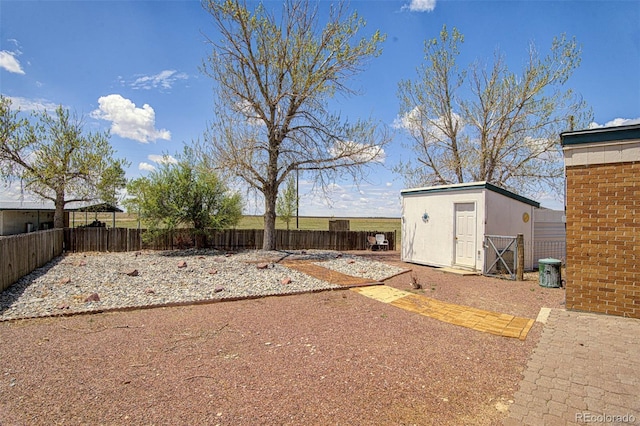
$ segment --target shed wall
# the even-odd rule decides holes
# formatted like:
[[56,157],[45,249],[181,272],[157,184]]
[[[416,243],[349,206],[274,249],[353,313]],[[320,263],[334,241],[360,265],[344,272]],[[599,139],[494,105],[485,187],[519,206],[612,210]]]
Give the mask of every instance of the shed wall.
[[566,265],[566,239],[565,212],[561,210],[542,209],[534,209],[534,230],[533,245],[526,245],[524,250],[532,250],[533,256],[533,269],[539,268],[538,260],[549,257],[559,259]]
[[54,213],[47,211],[25,210],[5,210],[0,213],[2,219],[0,222],[0,235],[13,235],[27,232],[27,223],[33,224],[33,230],[38,230],[43,228],[43,224],[53,222]]
[[[516,236],[523,233],[526,248],[533,239],[534,220],[533,222],[535,207],[517,200],[503,196],[491,191],[487,191],[486,196],[487,202],[485,231],[487,235],[493,235]],[[533,253],[525,251],[525,263],[524,268],[528,270],[532,269],[533,265]]]
[[[481,253],[476,258],[475,269],[482,270],[482,238],[484,231],[485,189],[470,189],[465,191],[422,194],[403,194],[402,203],[402,248],[401,253],[403,261],[435,266],[448,267],[453,265],[455,260],[454,232],[455,228],[455,203],[474,203],[476,215],[476,253]],[[430,217],[425,222],[422,218],[425,212]]]

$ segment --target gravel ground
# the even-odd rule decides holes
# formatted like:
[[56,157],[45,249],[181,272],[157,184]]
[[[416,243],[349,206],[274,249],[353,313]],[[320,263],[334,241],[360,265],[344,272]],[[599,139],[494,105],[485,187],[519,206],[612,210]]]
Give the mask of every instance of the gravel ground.
[[325,282],[279,264],[281,260],[309,260],[345,274],[380,280],[400,272],[400,268],[368,259],[332,251],[311,250],[302,252],[248,251],[234,254],[213,250],[186,250],[180,251],[158,252],[71,254],[57,258],[52,262],[24,277],[0,295],[0,320],[58,315],[71,313],[222,299],[230,299],[304,292],[340,288]]
[[[541,324],[536,324],[524,342],[459,327],[405,311],[345,290],[262,298],[221,303],[0,322],[0,425],[100,424],[171,425],[211,424],[216,425],[329,425],[500,425],[512,400],[527,361],[540,336]],[[384,281],[389,285],[452,302],[534,318],[540,307],[561,308],[565,290],[540,288],[536,281],[515,282],[479,277],[462,277],[441,273],[436,269],[399,262],[397,253],[357,253],[358,261],[375,260],[398,268],[414,270]],[[169,275],[177,258],[171,257],[165,274]],[[412,289],[412,280],[421,284],[422,289]]]

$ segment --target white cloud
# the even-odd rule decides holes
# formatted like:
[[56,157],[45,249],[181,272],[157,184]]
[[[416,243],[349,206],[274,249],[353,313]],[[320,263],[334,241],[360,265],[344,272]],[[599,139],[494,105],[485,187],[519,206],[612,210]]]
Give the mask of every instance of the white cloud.
[[335,157],[339,157],[351,159],[352,161],[367,162],[375,162],[384,163],[386,158],[386,154],[383,148],[377,146],[364,144],[352,141],[337,141],[330,151],[330,154]]
[[169,155],[164,155],[150,154],[147,158],[151,161],[152,161],[159,164],[177,164],[178,162],[173,156]]
[[244,100],[235,104],[234,110],[242,115],[246,118],[247,123],[253,126],[264,126],[265,123],[262,121],[252,105],[249,101]]
[[22,111],[53,111],[59,106],[54,103],[41,99],[29,99],[21,97],[8,97],[12,105],[12,109],[19,109]]
[[148,171],[154,171],[155,169],[155,167],[154,166],[150,164],[145,162],[140,162],[138,168],[139,170]]
[[402,8],[402,10],[408,10],[414,12],[430,12],[434,10],[436,5],[436,0],[410,0],[409,4],[405,4]]
[[640,118],[624,119],[626,118],[616,118],[602,125],[594,122],[590,123],[589,128],[592,129],[594,128],[609,127],[623,126],[627,125],[640,124]]
[[170,89],[177,80],[184,80],[188,79],[188,75],[185,73],[179,73],[175,70],[164,70],[159,73],[154,75],[138,77],[131,85],[134,89],[146,89],[146,90],[158,88],[166,89]]
[[[411,134],[413,138],[422,139],[426,134],[429,138],[439,140],[447,140],[448,138],[445,133],[441,130],[446,127],[444,117],[431,118],[426,116],[421,107],[415,107],[413,110],[401,116],[396,118],[392,124],[392,128],[405,130]],[[459,114],[452,112],[452,118],[460,131],[464,126],[464,122],[462,118]]]
[[160,139],[167,140],[171,140],[171,133],[165,129],[157,130],[155,127],[155,112],[150,105],[144,104],[142,108],[137,108],[132,101],[117,94],[113,94],[98,98],[99,109],[92,111],[91,116],[95,118],[111,121],[111,132],[121,137],[135,140],[144,143]]
[[17,52],[10,52],[3,49],[0,53],[0,68],[2,68],[9,72],[24,75],[25,73],[21,66],[19,61],[16,58]]
[[400,213],[400,196],[399,191],[383,186],[365,184],[359,185],[331,183],[325,192],[316,187],[310,188],[310,183],[301,186],[309,190],[301,190],[300,215],[348,217],[398,217]]

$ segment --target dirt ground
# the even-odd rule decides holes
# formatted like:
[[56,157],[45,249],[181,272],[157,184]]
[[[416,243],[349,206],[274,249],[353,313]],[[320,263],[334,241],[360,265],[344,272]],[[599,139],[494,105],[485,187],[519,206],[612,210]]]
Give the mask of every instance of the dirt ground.
[[[349,425],[417,425],[502,424],[525,366],[540,336],[541,325],[536,323],[525,341],[483,333],[424,317],[369,299],[347,289],[317,293],[168,308],[164,308],[0,323],[0,425],[102,424],[189,425],[197,424],[242,425],[270,424]],[[535,319],[540,307],[563,308],[564,290],[541,288],[535,278],[521,283],[478,276],[464,277],[442,273],[437,269],[400,262],[398,252],[357,252],[413,271],[388,279],[385,284],[451,302]],[[412,281],[419,282],[422,288],[414,291]]]

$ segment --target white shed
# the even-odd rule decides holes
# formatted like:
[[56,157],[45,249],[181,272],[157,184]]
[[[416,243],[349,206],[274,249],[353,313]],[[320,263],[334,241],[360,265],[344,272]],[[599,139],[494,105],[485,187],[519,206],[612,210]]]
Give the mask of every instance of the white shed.
[[[485,259],[495,255],[491,247],[485,247],[485,237],[489,235],[498,236],[509,236],[524,235],[525,245],[532,241],[534,210],[540,207],[539,203],[484,181],[431,187],[408,189],[401,191],[402,203],[402,222],[401,226],[402,238],[401,257],[403,261],[439,267],[452,267],[480,271],[484,269]],[[525,269],[531,269],[533,264],[533,253],[529,249],[529,253],[525,252]]]

